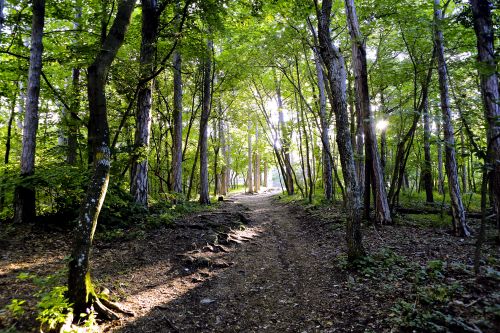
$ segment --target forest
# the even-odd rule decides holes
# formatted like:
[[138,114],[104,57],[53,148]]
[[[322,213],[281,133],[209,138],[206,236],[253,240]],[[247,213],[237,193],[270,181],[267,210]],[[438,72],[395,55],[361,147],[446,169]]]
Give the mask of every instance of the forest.
[[0,169],[0,333],[43,332],[500,332],[500,97],[499,76],[500,2],[489,0],[0,0]]

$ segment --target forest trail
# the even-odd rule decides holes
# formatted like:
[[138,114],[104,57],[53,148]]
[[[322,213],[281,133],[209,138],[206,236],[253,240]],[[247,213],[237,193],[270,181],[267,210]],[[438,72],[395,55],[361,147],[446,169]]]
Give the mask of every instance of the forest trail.
[[[333,296],[335,285],[332,274],[325,265],[325,259],[320,253],[321,244],[314,240],[303,227],[300,220],[289,205],[279,203],[272,197],[275,192],[255,195],[246,195],[242,194],[231,197],[234,202],[247,208],[245,213],[251,221],[244,230],[247,236],[241,235],[240,239],[245,241],[235,247],[224,259],[231,266],[221,270],[200,284],[194,285],[185,281],[179,282],[181,286],[177,286],[179,297],[173,297],[170,292],[154,293],[146,297],[156,297],[152,305],[150,300],[142,300],[151,306],[149,312],[111,329],[115,332],[271,332],[291,332],[334,331],[329,329],[333,324],[327,312],[332,310],[326,304]],[[135,304],[141,303],[141,299],[134,296]],[[166,302],[160,302],[163,296]],[[195,283],[200,281],[192,278]]]

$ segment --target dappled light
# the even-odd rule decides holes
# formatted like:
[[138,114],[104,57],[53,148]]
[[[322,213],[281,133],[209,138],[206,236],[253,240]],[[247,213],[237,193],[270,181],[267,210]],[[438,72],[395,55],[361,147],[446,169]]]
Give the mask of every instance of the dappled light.
[[498,12],[493,0],[371,0],[272,1],[252,0],[154,0],[86,1],[0,0],[0,247],[0,333],[49,332],[83,333],[192,332],[454,332],[497,333],[500,322],[500,97],[497,50]]

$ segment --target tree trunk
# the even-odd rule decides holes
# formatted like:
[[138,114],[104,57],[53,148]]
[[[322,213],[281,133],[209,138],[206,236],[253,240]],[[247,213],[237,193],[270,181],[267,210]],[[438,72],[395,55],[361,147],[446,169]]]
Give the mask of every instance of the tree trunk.
[[255,141],[256,145],[255,154],[255,158],[254,163],[255,161],[254,176],[254,188],[257,194],[260,190],[260,185],[261,187],[260,180],[261,169],[260,164],[260,156],[258,148],[259,135],[259,131],[258,126],[256,126]]
[[330,103],[335,114],[337,134],[336,139],[339,151],[345,183],[346,197],[347,201],[345,206],[348,212],[348,217],[346,227],[346,237],[348,249],[348,257],[351,262],[362,257],[365,253],[362,243],[362,239],[360,227],[361,219],[361,200],[359,188],[357,181],[353,151],[351,141],[346,100],[346,74],[344,60],[338,49],[332,42],[330,32],[330,20],[332,0],[323,0],[321,11],[318,11],[318,33],[321,55],[327,69],[329,87],[331,91],[330,98]]
[[487,127],[488,152],[490,158],[489,175],[490,188],[494,198],[494,205],[497,221],[497,225],[500,231],[500,121],[500,105],[499,78],[496,70],[497,64],[495,57],[494,36],[494,31],[491,12],[492,5],[490,0],[470,0],[473,16],[475,33],[477,38],[478,60],[481,66],[479,68],[480,83],[485,116]]
[[[180,50],[176,49],[173,54],[173,70],[174,98],[173,121],[173,138],[172,161],[172,169],[173,191],[178,194],[182,193],[182,132],[183,128],[182,119],[182,100],[183,96],[182,85],[182,75],[181,71],[182,65],[182,60]],[[176,1],[176,7],[178,13],[180,5],[180,1]]]
[[[134,150],[135,150],[131,167],[131,183],[130,190],[135,202],[140,205],[147,207],[148,203],[148,161],[151,121],[152,93],[152,79],[151,81],[142,84],[139,88],[137,100],[136,125],[134,144]],[[154,63],[159,22],[159,18],[157,4],[156,0],[142,0],[142,34],[140,58],[140,79],[145,80],[153,74],[154,70]]]
[[73,305],[75,320],[79,320],[81,313],[85,313],[88,308],[94,303],[98,312],[102,312],[105,317],[114,318],[113,313],[101,305],[93,289],[90,274],[90,257],[92,244],[99,214],[106,195],[110,168],[109,129],[107,119],[107,111],[105,91],[106,78],[110,67],[119,49],[123,43],[136,0],[126,0],[119,3],[117,13],[112,26],[107,35],[102,46],[95,59],[88,69],[87,79],[88,83],[89,119],[89,134],[92,138],[94,158],[93,173],[85,198],[82,203],[80,210],[71,259],[69,263],[68,292],[68,298]]
[[191,194],[193,186],[194,179],[196,167],[198,162],[198,158],[200,149],[200,144],[198,140],[197,149],[195,155],[195,156],[191,170],[190,175],[187,193],[186,197],[188,201],[191,199]]
[[219,195],[227,195],[228,183],[229,178],[228,173],[229,169],[228,168],[229,163],[228,160],[228,152],[226,140],[225,128],[224,115],[222,109],[223,108],[219,108],[220,111],[219,116],[219,121],[218,126],[220,145],[221,146],[222,164],[220,172],[220,186]]
[[467,162],[466,149],[464,136],[463,129],[460,133],[461,159],[462,162],[461,167],[461,173],[462,187],[461,189],[463,193],[467,193]]
[[384,181],[383,171],[380,162],[373,117],[370,107],[370,101],[368,83],[366,53],[364,41],[360,31],[355,7],[354,0],[345,0],[345,6],[347,17],[348,25],[351,37],[353,61],[352,59],[353,70],[355,74],[355,89],[363,117],[363,123],[365,138],[365,144],[368,163],[371,162],[370,174],[375,194],[375,221],[378,223],[391,223],[392,221]]
[[435,42],[437,52],[439,81],[441,109],[443,120],[444,139],[445,147],[445,167],[447,175],[452,209],[452,220],[454,233],[459,236],[470,236],[471,232],[466,222],[465,215],[465,211],[462,200],[459,183],[456,157],[455,150],[455,142],[448,88],[448,77],[444,53],[444,49],[443,34],[440,28],[442,17],[439,0],[434,0]]
[[268,188],[268,163],[266,159],[264,162],[264,171],[263,182],[263,186],[266,188]]
[[430,203],[434,202],[433,193],[432,165],[430,145],[430,137],[431,133],[430,126],[430,121],[428,103],[428,99],[427,94],[422,98],[425,98],[423,109],[424,135],[423,137],[424,147],[424,166],[422,171],[422,175],[426,194],[426,202]]
[[281,132],[281,148],[283,156],[283,161],[285,172],[283,175],[284,181],[286,183],[287,195],[293,195],[294,191],[293,172],[290,157],[290,151],[289,153],[290,145],[290,140],[288,131],[284,120],[283,105],[281,95],[281,91],[279,83],[277,81],[276,88],[278,107],[279,125]]
[[252,121],[248,120],[248,126],[247,124],[248,134],[248,161],[247,182],[248,193],[253,195],[253,183],[252,179],[253,177],[252,164],[252,159],[253,155],[252,150],[252,143],[251,126],[251,122]]
[[79,96],[80,86],[79,82],[80,78],[80,68],[72,68],[72,97],[71,110],[69,110],[68,121],[68,131],[67,154],[67,163],[71,165],[75,165],[77,161],[78,135],[78,127],[79,121],[78,116],[78,112],[80,105]]
[[[309,139],[308,132],[306,128],[306,123],[308,123],[308,120],[305,115],[304,108],[304,103],[302,98],[298,104],[298,108],[300,111],[300,118],[302,121],[298,123],[302,126],[302,132],[304,136],[306,149],[305,153],[306,159],[307,180],[305,176],[305,186],[308,197],[309,202],[312,203],[312,199],[314,188],[310,152]],[[302,92],[302,88],[298,63],[297,57],[295,57],[295,66],[297,78],[297,86],[300,93]],[[302,138],[300,143],[302,146]],[[299,133],[300,135],[300,128]]]
[[438,121],[437,128],[437,132],[438,138],[437,142],[438,172],[438,191],[442,196],[444,193],[444,183],[443,162],[442,144],[441,133],[441,121]]
[[200,153],[200,194],[199,203],[205,205],[210,204],[208,173],[208,124],[211,108],[211,64],[212,40],[207,40],[207,51],[204,67],[203,90],[203,101],[200,125],[199,139]]
[[3,12],[5,3],[5,0],[0,0],[0,36],[2,31],[4,22],[5,21],[5,17]]
[[[9,164],[11,146],[12,132],[12,128],[15,115],[16,105],[16,95],[12,101],[11,111],[10,114],[7,125],[7,133],[5,145],[4,164],[7,165]],[[0,211],[4,209],[5,199],[4,185],[7,178],[7,174],[4,174],[3,177],[2,184],[0,187]],[[4,171],[7,172],[7,170]]]
[[[44,24],[45,8],[45,0],[33,0],[32,8],[33,12],[31,35],[30,61],[28,77],[28,85],[26,103],[26,109],[24,119],[21,161],[21,177],[26,177],[34,174],[35,166],[36,137],[38,125],[38,117],[40,86],[40,79],[42,68],[42,61],[43,45],[42,40]],[[27,184],[23,184],[16,187],[15,191],[14,210],[14,223],[20,223],[33,222],[36,216],[36,201],[35,188]]]
[[[78,125],[80,124],[78,114],[80,103],[80,68],[72,68],[72,85],[71,98],[72,98],[69,112],[67,120],[68,130],[67,153],[67,163],[71,165],[75,165],[77,161],[78,139]],[[80,21],[82,13],[82,6],[81,1],[77,1],[76,8],[75,21],[73,25],[74,30],[78,30],[80,26]],[[75,34],[75,42],[79,35],[80,34]]]
[[324,195],[327,200],[332,200],[333,190],[333,183],[331,154],[329,138],[329,127],[326,110],[326,99],[324,77],[322,68],[319,57],[319,50],[314,50],[314,56],[317,80],[318,80],[319,100],[319,112],[321,133],[322,151],[322,158],[323,172],[322,177],[323,181]]

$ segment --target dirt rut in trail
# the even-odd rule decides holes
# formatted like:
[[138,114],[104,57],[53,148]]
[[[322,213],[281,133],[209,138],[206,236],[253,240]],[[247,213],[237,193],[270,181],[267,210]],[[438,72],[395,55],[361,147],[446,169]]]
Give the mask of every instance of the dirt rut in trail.
[[113,332],[314,332],[318,331],[325,332],[333,331],[334,322],[330,319],[332,303],[335,296],[335,275],[325,263],[321,247],[302,225],[299,217],[293,213],[291,207],[277,202],[270,193],[255,195],[240,195],[232,197],[234,201],[247,207],[245,214],[250,220],[244,231],[247,235],[241,235],[240,242],[223,258],[231,266],[219,270],[201,283],[184,284],[184,289],[178,291],[175,297],[166,291],[153,297],[164,297],[165,301],[146,312],[114,328]]

